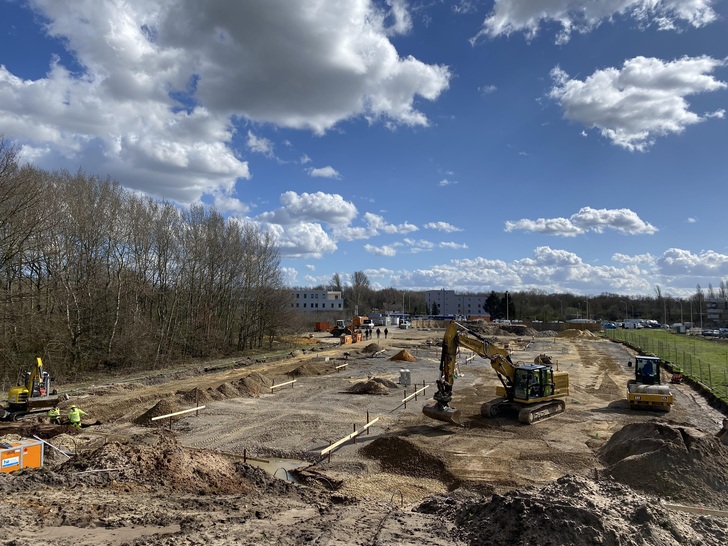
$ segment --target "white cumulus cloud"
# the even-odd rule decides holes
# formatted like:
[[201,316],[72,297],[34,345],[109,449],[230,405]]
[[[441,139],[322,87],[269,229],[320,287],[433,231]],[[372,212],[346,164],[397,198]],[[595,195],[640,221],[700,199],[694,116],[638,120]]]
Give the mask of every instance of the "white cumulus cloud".
[[505,232],[518,231],[526,231],[566,237],[571,237],[591,232],[601,233],[607,230],[611,230],[630,235],[646,234],[650,235],[657,232],[657,228],[641,219],[637,214],[629,209],[594,209],[590,207],[584,207],[568,218],[540,218],[535,220],[527,219],[522,219],[515,221],[506,221],[505,226]]
[[703,56],[667,61],[654,58],[636,57],[625,61],[622,67],[598,70],[583,80],[571,79],[564,71],[557,67],[550,72],[554,83],[549,95],[559,103],[566,119],[597,130],[614,144],[630,150],[644,151],[654,144],[656,137],[680,133],[687,127],[710,118],[723,118],[723,109],[701,115],[690,110],[687,96],[726,88],[726,83],[716,79],[711,74],[716,68],[726,65],[725,61]]
[[686,25],[696,28],[704,26],[716,20],[717,15],[713,8],[716,0],[602,0],[585,2],[580,0],[496,0],[492,10],[487,16],[479,34],[471,40],[475,41],[482,36],[495,37],[520,32],[524,33],[528,39],[535,38],[543,24],[556,23],[561,27],[555,40],[560,43],[567,42],[573,32],[586,33],[605,22],[610,22],[618,17],[634,19],[640,26],[654,26],[662,30],[674,29]]
[[[44,23],[43,30],[63,44],[77,63],[72,67],[63,66],[60,57],[49,58],[47,75],[36,79],[23,79],[0,66],[0,128],[33,155],[38,167],[77,169],[107,174],[128,187],[182,203],[199,202],[203,195],[232,194],[236,184],[251,177],[248,162],[239,156],[232,143],[238,127],[250,122],[324,133],[336,125],[355,118],[392,125],[425,126],[430,122],[417,105],[423,100],[434,101],[448,88],[451,75],[447,66],[427,63],[398,53],[389,36],[407,32],[411,25],[407,4],[401,0],[377,3],[366,0],[247,0],[241,3],[224,0],[150,2],[146,0],[78,0],[71,2],[32,0],[28,4]],[[272,154],[272,144],[250,132],[247,143],[251,152]]]

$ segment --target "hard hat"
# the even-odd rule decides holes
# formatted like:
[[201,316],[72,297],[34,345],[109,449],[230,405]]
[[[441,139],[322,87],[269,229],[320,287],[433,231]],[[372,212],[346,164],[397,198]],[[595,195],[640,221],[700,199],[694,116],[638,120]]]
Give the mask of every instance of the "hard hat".
[[74,409],[77,407],[75,405],[71,405],[70,408],[70,409]]

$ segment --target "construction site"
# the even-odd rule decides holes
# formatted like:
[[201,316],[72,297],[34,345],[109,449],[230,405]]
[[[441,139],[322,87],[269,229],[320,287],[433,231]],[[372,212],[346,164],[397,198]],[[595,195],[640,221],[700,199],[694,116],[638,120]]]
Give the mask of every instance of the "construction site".
[[[386,335],[344,344],[326,330],[279,341],[271,355],[197,363],[140,375],[58,386],[61,424],[52,424],[43,411],[0,422],[2,448],[20,453],[42,448],[39,464],[4,472],[0,476],[4,517],[0,541],[9,545],[165,544],[470,545],[726,545],[728,539],[728,418],[686,382],[670,383],[669,372],[640,390],[633,385],[645,371],[635,350],[587,330],[569,329],[557,333],[472,324],[459,330],[445,325],[391,330]],[[539,394],[519,393],[519,373],[531,380],[541,379]],[[65,417],[72,404],[85,411],[80,429],[69,425]],[[664,402],[640,408],[653,395]],[[497,395],[504,404],[498,411],[491,402]]]

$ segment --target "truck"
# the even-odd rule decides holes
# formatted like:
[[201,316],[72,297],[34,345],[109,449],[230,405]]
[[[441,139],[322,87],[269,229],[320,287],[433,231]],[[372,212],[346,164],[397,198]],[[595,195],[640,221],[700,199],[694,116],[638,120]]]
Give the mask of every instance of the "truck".
[[355,329],[368,330],[373,330],[374,326],[373,321],[366,316],[354,316],[352,321]]

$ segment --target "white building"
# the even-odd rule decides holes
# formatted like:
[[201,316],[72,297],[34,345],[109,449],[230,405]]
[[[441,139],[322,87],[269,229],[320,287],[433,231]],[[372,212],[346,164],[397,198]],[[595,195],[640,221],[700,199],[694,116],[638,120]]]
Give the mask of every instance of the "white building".
[[292,296],[291,308],[305,312],[336,311],[343,311],[344,307],[344,303],[341,291],[306,289],[293,289]]
[[443,315],[465,316],[467,317],[476,316],[488,316],[489,314],[486,308],[486,295],[458,295],[454,291],[442,289],[425,291],[425,300],[429,310],[433,310],[433,305],[437,305],[437,313],[430,314]]

